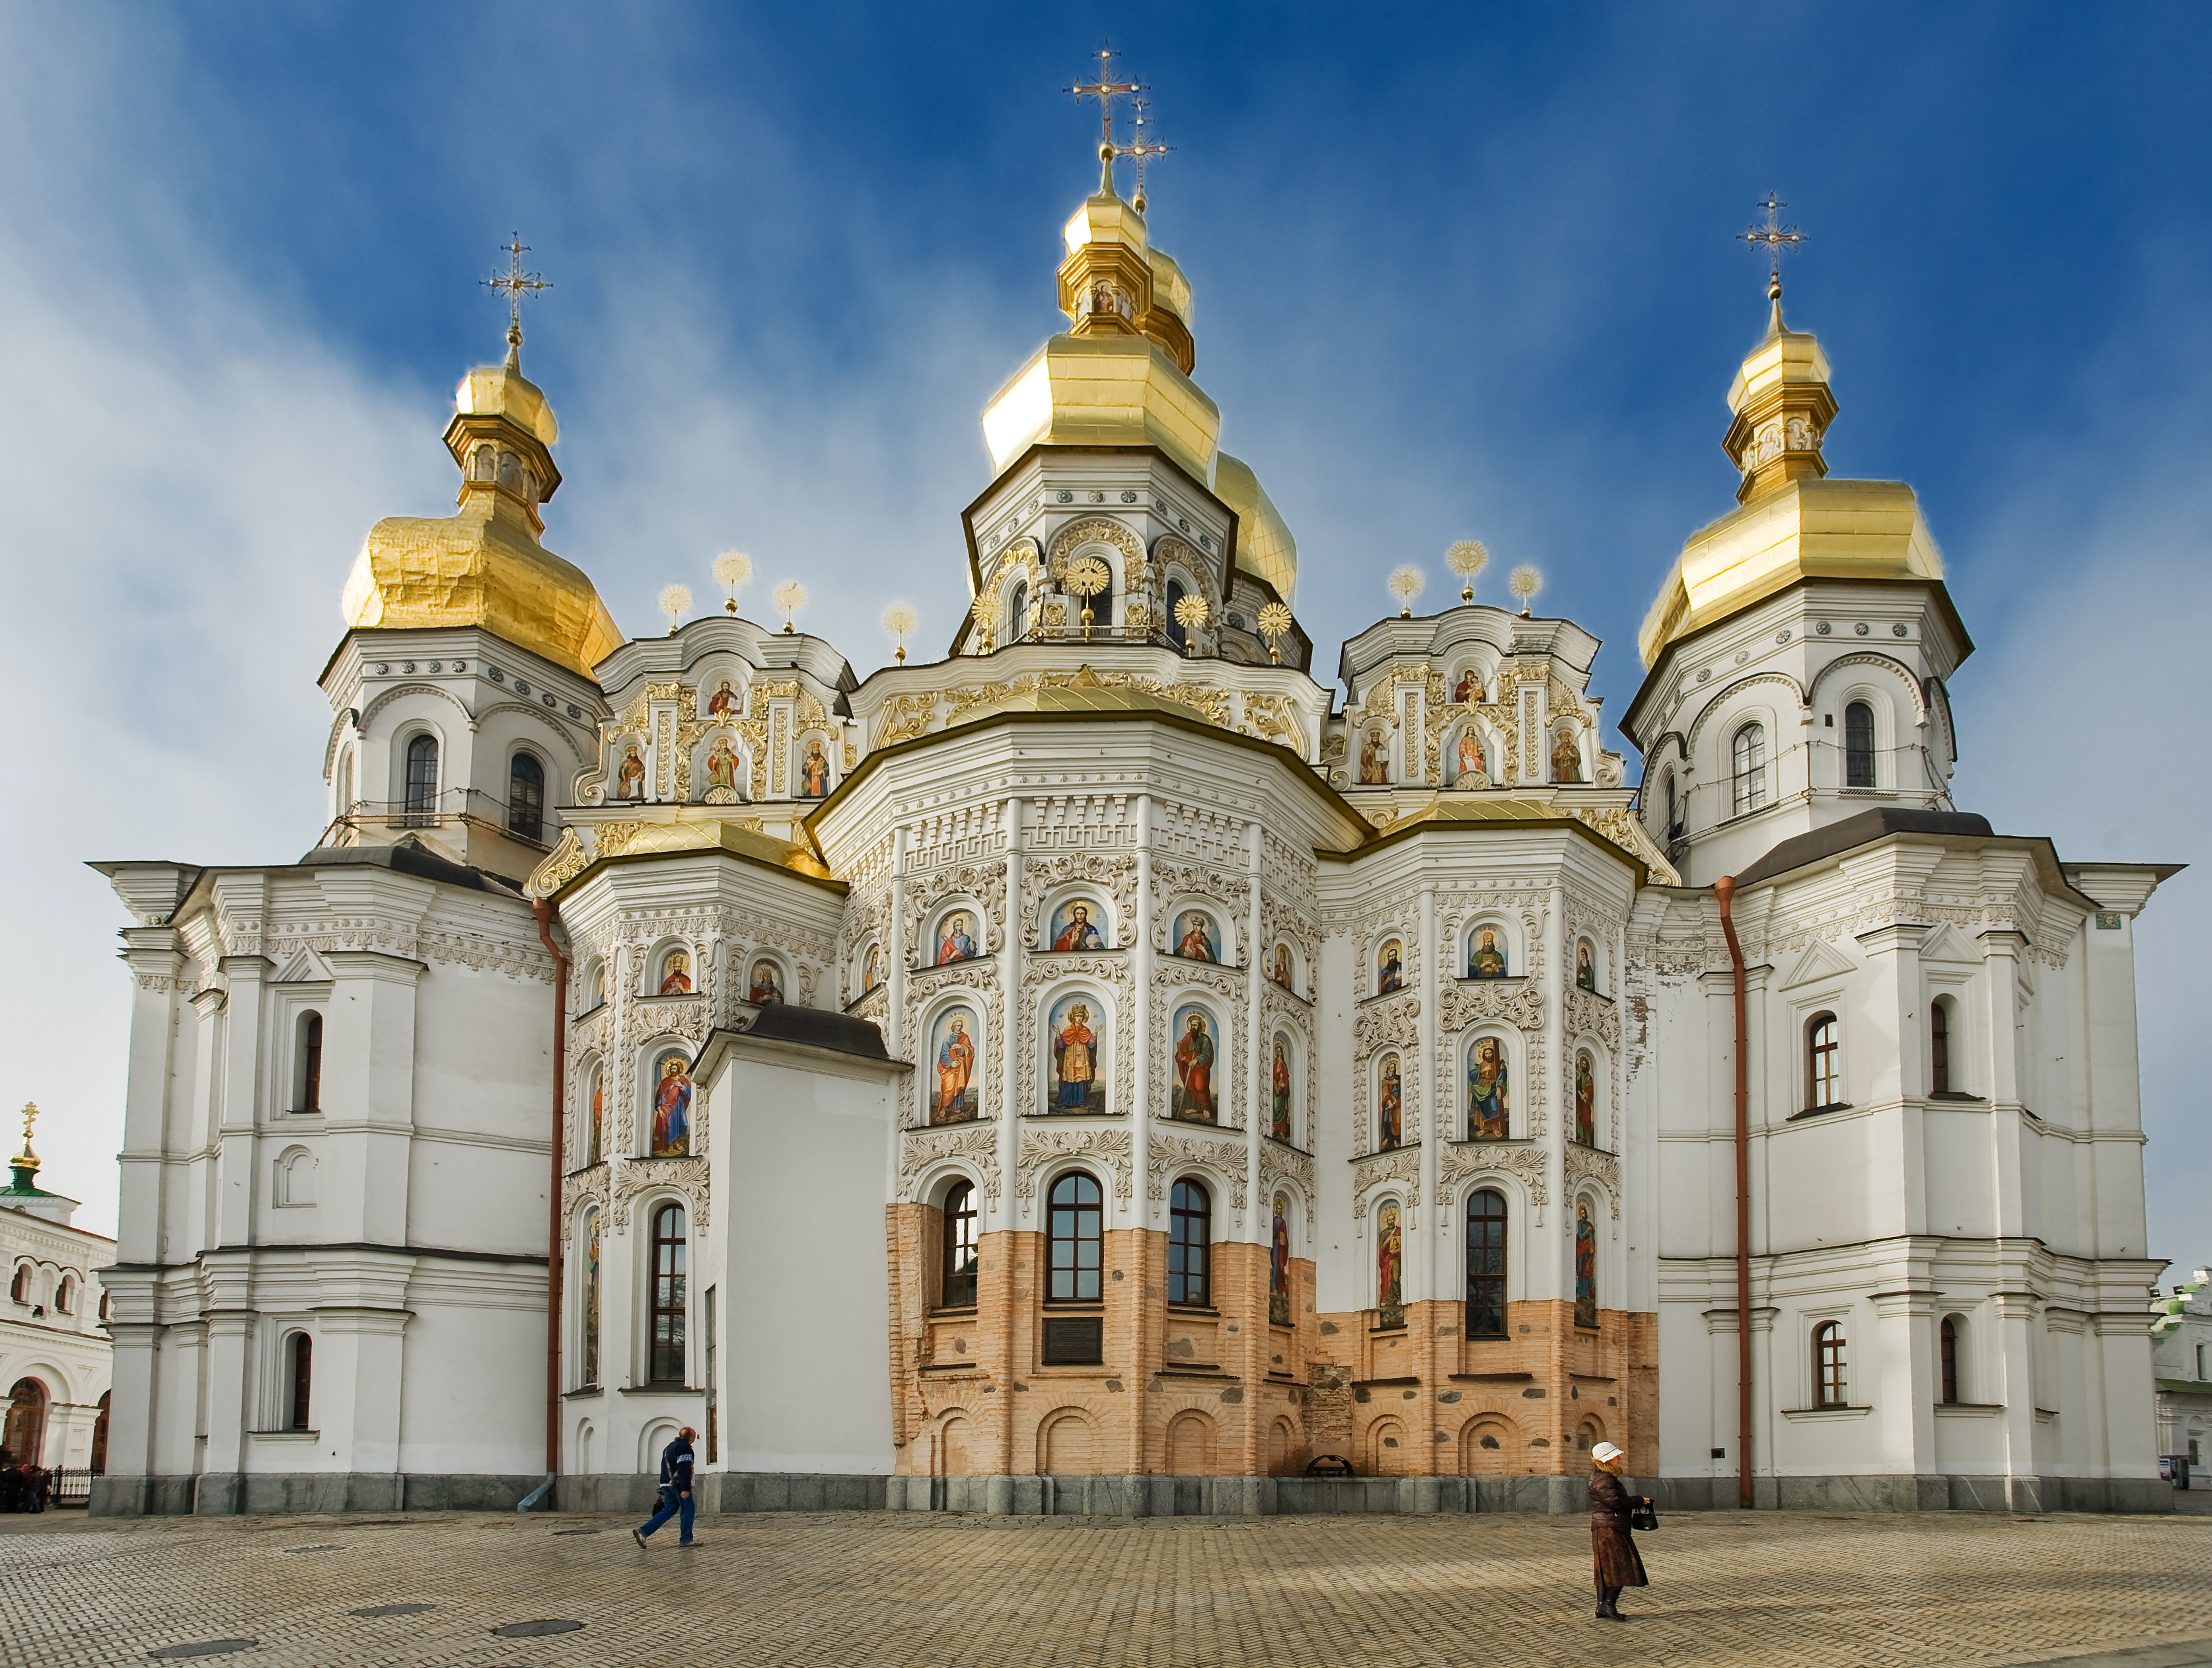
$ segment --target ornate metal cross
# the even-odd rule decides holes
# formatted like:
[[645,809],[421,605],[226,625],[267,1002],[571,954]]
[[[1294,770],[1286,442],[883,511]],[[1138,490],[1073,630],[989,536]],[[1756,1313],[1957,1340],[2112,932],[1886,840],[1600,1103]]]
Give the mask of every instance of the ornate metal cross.
[[1146,89],[1142,83],[1118,82],[1113,79],[1112,62],[1121,55],[1110,48],[1109,42],[1092,55],[1098,60],[1097,80],[1088,83],[1079,83],[1066,90],[1079,99],[1097,97],[1101,105],[1102,137],[1101,155],[1109,167],[1115,157],[1131,153],[1115,144],[1112,131],[1113,100],[1118,96],[1133,95]]
[[1771,282],[1778,287],[1780,262],[1784,254],[1796,252],[1806,240],[1795,223],[1784,228],[1778,222],[1778,210],[1788,204],[1770,191],[1761,205],[1766,217],[1763,225],[1755,222],[1739,239],[1765,255],[1771,264]]
[[520,260],[520,254],[529,252],[529,247],[520,244],[519,233],[513,234],[509,247],[510,267],[507,272],[495,275],[483,281],[489,287],[506,294],[510,307],[510,337],[520,342],[520,303],[526,295],[533,295],[553,287],[534,272],[525,274]]

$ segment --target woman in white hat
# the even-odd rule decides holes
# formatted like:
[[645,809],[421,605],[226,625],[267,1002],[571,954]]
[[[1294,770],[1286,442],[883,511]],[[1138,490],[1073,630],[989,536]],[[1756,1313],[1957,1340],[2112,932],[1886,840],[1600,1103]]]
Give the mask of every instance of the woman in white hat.
[[1654,1504],[1650,1497],[1629,1496],[1620,1480],[1625,1459],[1624,1452],[1610,1442],[1601,1441],[1591,1450],[1595,1468],[1589,1487],[1595,1574],[1598,1598],[1595,1617],[1621,1622],[1628,1620],[1618,1609],[1617,1600],[1622,1587],[1650,1585],[1631,1532],[1630,1516],[1632,1507]]

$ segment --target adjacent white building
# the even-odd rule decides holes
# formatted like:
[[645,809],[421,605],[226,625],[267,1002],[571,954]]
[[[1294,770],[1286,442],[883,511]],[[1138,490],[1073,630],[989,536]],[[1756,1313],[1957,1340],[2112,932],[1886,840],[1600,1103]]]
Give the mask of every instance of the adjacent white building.
[[114,1241],[70,1225],[78,1202],[37,1186],[40,1163],[30,1143],[36,1107],[26,1106],[24,1145],[11,1162],[11,1184],[0,1190],[0,1264],[6,1268],[6,1297],[0,1304],[0,1385],[7,1388],[0,1445],[11,1462],[43,1469],[100,1471],[106,1464],[110,1397],[109,1304],[99,1272],[112,1260]]

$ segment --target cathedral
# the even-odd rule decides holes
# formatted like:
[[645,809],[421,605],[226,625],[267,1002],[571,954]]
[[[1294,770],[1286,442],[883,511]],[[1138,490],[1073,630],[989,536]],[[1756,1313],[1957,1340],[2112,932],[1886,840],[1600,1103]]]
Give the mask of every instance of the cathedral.
[[1196,380],[1191,284],[1114,182],[1112,155],[1066,225],[1056,295],[1066,319],[983,412],[990,480],[959,514],[971,603],[944,656],[856,674],[832,644],[736,604],[627,640],[583,570],[546,547],[558,425],[519,350],[462,380],[443,438],[459,473],[457,513],[377,522],[343,587],[343,630],[325,667],[327,826],[294,865],[100,861],[121,902],[131,1007],[107,1468],[94,1504],[104,1514],[638,1506],[672,1433],[696,1427],[708,1510],[845,1507],[1011,1513],[1580,1510],[1594,1443],[1617,1442],[1663,1507],[2166,1510],[2155,1454],[2132,925],[2169,867],[2078,861],[1954,806],[1951,681],[1973,648],[1912,489],[1829,475],[1830,363],[1779,301],[1727,389],[1736,500],[1661,573],[1613,752],[1579,626],[1472,600],[1480,546],[1455,546],[1457,605],[1364,625],[1317,679],[1293,535]]

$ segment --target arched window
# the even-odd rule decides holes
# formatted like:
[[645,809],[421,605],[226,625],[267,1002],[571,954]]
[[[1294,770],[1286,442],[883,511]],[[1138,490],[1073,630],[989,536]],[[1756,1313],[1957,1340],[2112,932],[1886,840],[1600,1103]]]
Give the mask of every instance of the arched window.
[[661,1205],[653,1216],[651,1318],[649,1379],[656,1384],[682,1384],[685,1368],[685,1304],[686,1228],[684,1210],[673,1202]]
[[544,772],[541,763],[527,752],[516,752],[510,765],[508,831],[526,840],[539,843],[543,839],[544,801]]
[[1494,1189],[1478,1189],[1468,1199],[1466,1243],[1467,1265],[1467,1305],[1466,1335],[1471,1338],[1502,1338],[1508,1336],[1505,1289],[1507,1206],[1503,1196]]
[[1026,580],[1017,582],[1011,591],[1008,612],[1011,624],[1008,642],[1018,642],[1027,636],[1030,627],[1030,589]]
[[605,1077],[603,1066],[594,1063],[590,1074],[586,1117],[586,1161],[587,1167],[603,1162],[605,1158]]
[[319,1112],[319,1090],[323,1047],[324,1018],[319,1013],[310,1011],[301,1015],[299,1024],[296,1109],[301,1113]]
[[0,1444],[19,1466],[36,1466],[41,1463],[49,1397],[44,1384],[36,1379],[27,1377],[17,1380],[11,1389],[3,1426],[0,1426]]
[[18,1304],[28,1304],[31,1300],[33,1270],[29,1263],[18,1264],[12,1279],[10,1289],[12,1300]]
[[1844,1333],[1842,1322],[1831,1320],[1820,1324],[1814,1331],[1814,1363],[1816,1388],[1816,1406],[1847,1406],[1847,1380]]
[[1766,801],[1766,743],[1763,726],[1755,722],[1745,725],[1736,732],[1733,743],[1733,814],[1742,815],[1763,807]]
[[1841,1105],[1838,1021],[1833,1013],[1823,1013],[1814,1015],[1807,1026],[1807,1110],[1814,1110]]
[[1946,1405],[1955,1404],[1960,1401],[1958,1364],[1959,1329],[1954,1317],[1946,1315],[1941,1321],[1939,1329],[1940,1360],[1940,1401]]
[[1188,594],[1187,588],[1179,579],[1171,577],[1167,583],[1165,629],[1170,643],[1179,652],[1188,653],[1188,639],[1187,629],[1176,617],[1176,606]]
[[304,1332],[293,1334],[288,1343],[287,1369],[289,1393],[288,1428],[301,1431],[312,1430],[312,1392],[313,1348],[311,1336]]
[[1848,703],[1844,715],[1844,779],[1846,787],[1871,788],[1876,784],[1874,713],[1870,705],[1861,700]]
[[948,1308],[973,1307],[977,1304],[978,1218],[973,1184],[963,1180],[955,1184],[946,1195],[944,1208],[940,1304]]
[[1211,1204],[1208,1191],[1200,1183],[1187,1179],[1176,1182],[1171,1195],[1168,1302],[1172,1306],[1209,1306],[1210,1301]]
[[1680,838],[1685,831],[1686,807],[1675,776],[1670,770],[1664,778],[1667,834],[1669,839]]
[[1103,1221],[1103,1196],[1097,1182],[1086,1172],[1071,1172],[1056,1179],[1048,1196],[1048,1302],[1095,1302],[1102,1299],[1101,1262]]
[[103,1291],[99,1300],[97,1317],[99,1323],[103,1325],[108,1324],[112,1318],[112,1299],[111,1294]]
[[438,789],[439,744],[434,735],[418,734],[409,742],[406,756],[406,776],[404,823],[410,826],[432,826],[436,813]]
[[94,1475],[103,1475],[106,1468],[109,1422],[111,1392],[103,1392],[97,1404],[97,1412],[93,1429],[88,1468]]
[[602,1268],[603,1253],[600,1213],[596,1208],[585,1213],[585,1259],[582,1298],[582,1385],[591,1386],[600,1385]]
[[348,749],[341,758],[337,781],[335,813],[339,819],[348,818],[353,813],[355,795],[355,758],[351,749]]
[[1932,1095],[1946,1095],[1952,1092],[1949,1056],[1950,1033],[1950,1001],[1947,999],[1937,999],[1930,1006],[1930,1074]]
[[76,1307],[76,1281],[73,1275],[64,1275],[59,1282],[57,1290],[55,1307],[59,1313],[64,1315],[74,1314]]

